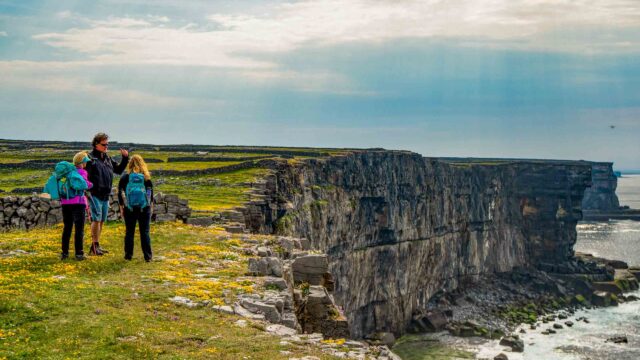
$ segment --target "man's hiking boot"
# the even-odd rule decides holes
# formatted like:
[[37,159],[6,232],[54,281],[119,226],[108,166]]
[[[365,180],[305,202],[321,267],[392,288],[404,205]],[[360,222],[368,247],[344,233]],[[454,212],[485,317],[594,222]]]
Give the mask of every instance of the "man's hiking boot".
[[60,260],[64,260],[68,258],[69,256],[68,254],[62,253],[60,256]]
[[89,255],[93,255],[100,256],[104,255],[104,253],[100,248],[98,243],[92,243],[91,247],[90,248]]
[[99,244],[97,244],[98,248],[98,250],[104,254],[106,254],[110,252],[105,249],[101,248]]
[[75,255],[75,259],[78,261],[81,261],[86,260],[86,256],[85,258],[84,254],[78,254],[80,255]]

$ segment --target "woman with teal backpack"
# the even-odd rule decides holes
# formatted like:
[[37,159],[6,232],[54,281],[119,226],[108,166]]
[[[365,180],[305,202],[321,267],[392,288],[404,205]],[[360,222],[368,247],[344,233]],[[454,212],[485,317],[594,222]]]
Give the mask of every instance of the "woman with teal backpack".
[[65,161],[60,162],[55,166],[55,170],[44,187],[43,192],[52,200],[59,200],[61,205],[63,218],[62,247],[61,260],[66,260],[69,256],[69,250],[71,234],[75,225],[75,231],[74,241],[75,249],[75,256],[76,260],[85,260],[83,246],[85,218],[87,203],[85,195],[85,191],[91,188],[92,184],[87,177],[87,173],[84,169],[86,165],[90,160],[85,152],[78,152],[73,159],[73,164]]
[[140,155],[133,155],[131,158],[127,167],[127,173],[122,176],[119,182],[118,189],[118,198],[120,206],[120,210],[125,222],[126,231],[124,240],[125,260],[131,260],[133,255],[135,229],[138,222],[139,228],[142,252],[146,262],[152,261],[152,253],[150,235],[150,224],[152,211],[153,185],[151,181],[151,177],[146,164]]

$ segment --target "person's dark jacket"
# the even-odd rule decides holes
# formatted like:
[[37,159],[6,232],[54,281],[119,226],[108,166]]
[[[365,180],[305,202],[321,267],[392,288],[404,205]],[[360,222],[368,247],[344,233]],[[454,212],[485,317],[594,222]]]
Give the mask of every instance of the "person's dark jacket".
[[[118,186],[118,190],[117,192],[119,204],[125,205],[124,196],[126,192],[126,188],[129,182],[129,175],[130,174],[126,173],[121,176]],[[153,189],[153,185],[151,180],[147,180],[145,179],[144,183],[146,190],[148,194],[148,200],[150,201],[149,206],[153,201],[154,196]]]
[[108,200],[112,190],[114,173],[118,174],[122,174],[128,164],[129,158],[124,156],[119,164],[106,154],[95,149],[90,153],[91,162],[87,163],[86,169],[88,173],[89,179],[93,184],[93,188],[90,190],[90,194],[103,201]]

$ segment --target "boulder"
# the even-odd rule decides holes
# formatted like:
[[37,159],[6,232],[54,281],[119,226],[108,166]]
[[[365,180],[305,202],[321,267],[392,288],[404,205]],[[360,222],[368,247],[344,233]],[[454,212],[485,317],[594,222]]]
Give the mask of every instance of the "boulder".
[[328,260],[326,254],[313,254],[295,258],[292,264],[293,278],[296,283],[302,282],[306,282],[312,285],[322,285],[324,275],[328,270]]
[[261,246],[257,248],[257,252],[258,256],[263,257],[273,256],[271,249],[268,249],[270,248],[263,246]]
[[266,289],[274,288],[278,290],[284,290],[288,287],[286,282],[283,278],[277,277],[268,277],[265,281],[264,285]]
[[617,344],[624,343],[628,343],[628,338],[625,336],[614,336],[616,337],[609,338],[605,341],[608,342],[612,342]]
[[274,257],[265,257],[261,258],[249,258],[249,272],[256,276],[269,276],[282,277],[283,274],[282,265],[279,259]]
[[512,335],[510,336],[506,336],[501,339],[499,344],[503,346],[507,346],[510,347],[513,352],[523,352],[524,350],[524,342],[516,335]]
[[591,299],[591,303],[595,306],[598,306],[602,307],[611,306],[612,304],[612,296],[610,293],[602,291],[595,291],[592,295]]
[[616,294],[620,294],[622,293],[622,289],[613,281],[609,281],[611,282],[596,282],[592,283],[592,286],[594,290],[603,292],[607,292]]
[[506,354],[502,353],[499,354],[494,357],[494,360],[508,360],[508,358]]
[[254,320],[265,320],[265,315],[261,314],[257,314],[250,311],[241,306],[240,304],[236,303],[233,308],[235,313],[236,314],[240,316],[248,318]]
[[239,302],[244,308],[255,314],[263,314],[266,320],[272,323],[280,323],[281,319],[281,315],[276,306],[276,305],[264,303],[261,300],[249,298],[244,298]]
[[423,318],[423,322],[426,326],[429,331],[439,331],[445,328],[448,322],[448,319],[442,311],[438,310],[434,310],[428,312]]

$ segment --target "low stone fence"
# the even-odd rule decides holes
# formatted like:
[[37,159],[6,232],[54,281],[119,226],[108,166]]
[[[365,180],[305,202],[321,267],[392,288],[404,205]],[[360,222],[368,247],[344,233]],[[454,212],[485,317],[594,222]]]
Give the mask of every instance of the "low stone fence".
[[[42,198],[36,195],[29,196],[8,196],[0,198],[0,231],[5,231],[11,229],[19,229],[26,230],[38,227],[50,226],[62,222],[62,212],[60,202]],[[154,197],[154,213],[151,220],[158,221],[173,221],[177,220],[186,221],[191,215],[191,210],[188,205],[188,201],[180,198],[176,195],[157,193]],[[108,220],[118,220],[121,218],[117,198],[113,194],[110,199],[110,208]]]

